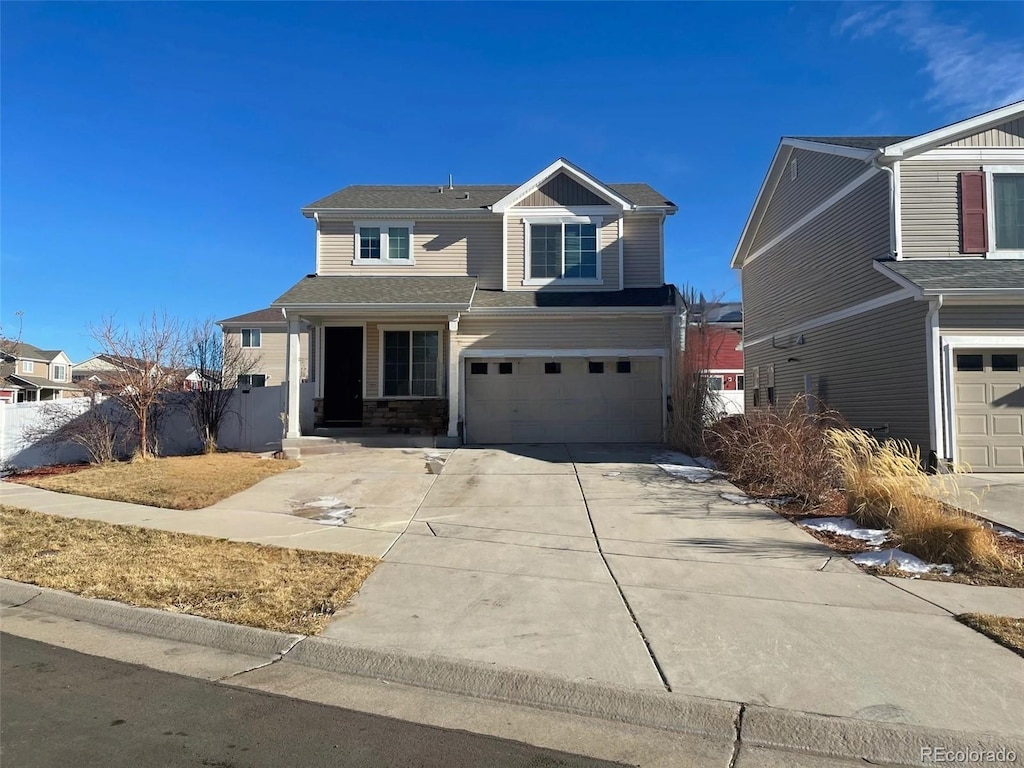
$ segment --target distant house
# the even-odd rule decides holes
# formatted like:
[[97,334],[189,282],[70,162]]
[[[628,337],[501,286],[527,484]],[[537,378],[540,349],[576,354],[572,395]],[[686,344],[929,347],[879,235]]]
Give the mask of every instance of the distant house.
[[742,347],[743,315],[741,302],[703,304],[691,307],[689,313],[690,322],[688,328],[687,349],[693,350],[696,345],[705,345],[710,358],[706,374],[710,380],[712,389],[718,393],[721,411],[730,414],[744,413],[744,361]]
[[27,402],[53,400],[82,395],[81,388],[73,383],[72,362],[62,350],[44,350],[24,342],[8,342],[0,350],[0,402]]
[[[243,350],[251,368],[239,377],[238,385],[249,387],[277,386],[286,380],[286,357],[287,323],[280,309],[267,308],[250,312],[218,321],[217,325],[221,327],[225,344]],[[304,328],[300,334],[299,367],[301,380],[308,380],[310,376],[310,333]]]

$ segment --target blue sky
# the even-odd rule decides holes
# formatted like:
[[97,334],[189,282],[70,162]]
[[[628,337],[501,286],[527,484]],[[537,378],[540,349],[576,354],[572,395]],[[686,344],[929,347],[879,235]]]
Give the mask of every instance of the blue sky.
[[25,341],[85,358],[92,346],[85,327],[111,311],[129,322],[157,308],[187,319],[228,316],[265,306],[314,266],[314,229],[298,208],[349,183],[444,183],[521,183],[561,154],[606,181],[647,181],[680,205],[666,229],[667,280],[739,298],[730,257],[780,134],[918,133],[1024,96],[1024,3],[911,5],[795,3],[302,4],[3,3],[0,32],[2,132],[0,169],[0,321],[6,334],[16,333],[21,311]]

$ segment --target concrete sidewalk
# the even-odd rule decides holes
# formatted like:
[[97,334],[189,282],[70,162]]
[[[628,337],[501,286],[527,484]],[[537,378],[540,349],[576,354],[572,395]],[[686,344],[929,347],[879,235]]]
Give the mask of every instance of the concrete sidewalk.
[[[698,485],[671,477],[653,464],[665,449],[655,446],[510,446],[456,450],[440,475],[426,475],[422,450],[364,449],[351,454],[318,457],[207,510],[185,513],[82,499],[2,483],[1,501],[45,511],[304,548],[386,554],[385,559],[325,632],[326,640],[418,657],[515,668],[574,681],[781,708],[862,721],[1017,735],[1024,704],[1024,663],[1011,652],[957,623],[951,616],[966,609],[1024,616],[1023,591],[871,577],[762,505],[739,506],[719,496],[736,488],[721,481]],[[356,515],[343,528],[327,527],[288,514],[289,502],[333,495],[356,507]]]

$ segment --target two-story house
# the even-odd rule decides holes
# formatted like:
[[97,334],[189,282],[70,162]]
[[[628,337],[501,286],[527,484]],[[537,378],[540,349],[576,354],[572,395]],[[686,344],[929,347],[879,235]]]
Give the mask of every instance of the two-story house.
[[[238,385],[259,387],[280,385],[286,380],[287,336],[287,322],[280,308],[266,308],[231,317],[217,322],[222,330],[224,350],[240,350],[239,361],[244,371],[238,375]],[[299,381],[305,381],[312,375],[309,368],[310,334],[305,327],[300,333],[299,370]]]
[[810,393],[841,412],[853,425],[917,444],[933,466],[965,465],[976,471],[1024,472],[1024,102],[1018,102],[918,136],[789,137],[781,140],[731,261],[742,274],[746,407],[782,406],[798,393]]
[[[315,269],[272,303],[288,320],[288,438],[300,437],[300,408],[313,407],[317,426],[412,428],[471,443],[663,441],[671,373],[680,331],[681,303],[675,287],[664,283],[663,225],[677,206],[646,184],[607,184],[561,158],[519,186],[349,186],[301,209],[316,228]],[[311,404],[300,403],[301,331],[310,325],[315,394]]]
[[72,382],[72,362],[62,350],[43,350],[30,344],[19,342],[11,342],[0,345],[0,402],[26,402],[50,400],[81,395],[80,388]]

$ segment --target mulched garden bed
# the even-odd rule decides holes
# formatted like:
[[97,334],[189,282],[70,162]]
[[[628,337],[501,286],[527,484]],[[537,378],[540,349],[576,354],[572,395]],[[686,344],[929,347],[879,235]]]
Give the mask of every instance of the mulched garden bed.
[[92,466],[87,463],[79,463],[75,464],[64,464],[47,466],[24,470],[20,470],[9,476],[6,479],[13,482],[20,482],[24,483],[31,480],[45,477],[70,474],[84,470]]

